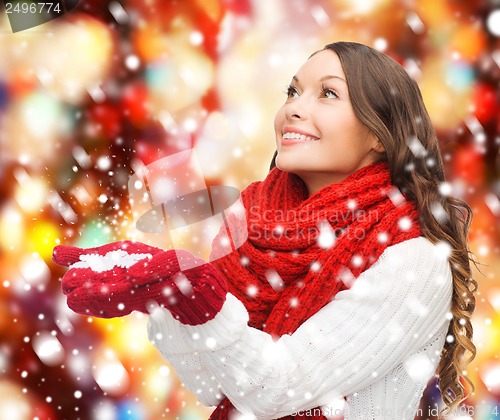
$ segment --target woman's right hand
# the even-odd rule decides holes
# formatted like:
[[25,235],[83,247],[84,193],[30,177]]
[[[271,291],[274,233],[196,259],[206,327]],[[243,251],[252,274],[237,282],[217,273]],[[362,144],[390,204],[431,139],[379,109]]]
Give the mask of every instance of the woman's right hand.
[[[138,242],[128,241],[121,241],[87,249],[62,245],[54,247],[53,260],[58,265],[69,267],[62,279],[62,291],[67,297],[67,304],[74,311],[81,314],[105,318],[124,316],[135,310],[148,313],[157,305],[167,308],[180,322],[192,325],[201,324],[212,318],[222,307],[227,291],[226,283],[213,266],[183,250],[164,250]],[[194,267],[181,272],[180,259],[184,266]]]

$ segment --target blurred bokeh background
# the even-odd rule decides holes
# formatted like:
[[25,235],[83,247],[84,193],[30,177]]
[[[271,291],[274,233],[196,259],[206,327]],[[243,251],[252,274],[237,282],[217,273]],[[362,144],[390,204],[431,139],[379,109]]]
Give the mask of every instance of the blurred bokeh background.
[[[500,419],[500,260],[499,256],[500,176],[500,3],[496,0],[461,1],[457,0],[132,0],[126,1],[82,0],[70,13],[34,28],[13,34],[4,9],[0,14],[0,419],[206,419],[210,412],[182,387],[174,372],[146,340],[146,317],[135,313],[122,319],[102,320],[76,315],[66,308],[59,286],[65,270],[51,263],[52,246],[61,243],[88,247],[131,237],[161,247],[164,236],[138,232],[129,200],[128,181],[137,171],[163,157],[194,147],[200,160],[207,183],[243,188],[250,182],[265,177],[274,150],[273,117],[285,97],[284,91],[292,76],[310,53],[335,40],[352,40],[368,44],[396,58],[418,82],[439,135],[448,179],[442,190],[467,200],[475,213],[470,239],[471,248],[482,265],[474,272],[479,283],[478,306],[473,321],[478,355],[467,371],[477,389],[454,419]],[[431,381],[422,402],[422,418],[435,418],[440,395]]]

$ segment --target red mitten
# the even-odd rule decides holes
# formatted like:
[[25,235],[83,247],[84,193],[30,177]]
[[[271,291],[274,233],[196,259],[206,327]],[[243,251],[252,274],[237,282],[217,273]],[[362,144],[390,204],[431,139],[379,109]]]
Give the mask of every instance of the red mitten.
[[[180,322],[191,325],[201,324],[213,318],[223,305],[227,291],[226,283],[214,267],[186,251],[178,250],[170,250],[166,251],[137,242],[121,241],[98,247],[84,249],[71,246],[58,246],[54,248],[53,259],[57,264],[71,268],[62,278],[62,289],[67,298],[68,306],[77,313],[106,318],[116,317],[126,315],[134,310],[148,312],[157,304],[168,309]],[[191,266],[194,267],[181,272],[181,267]]]

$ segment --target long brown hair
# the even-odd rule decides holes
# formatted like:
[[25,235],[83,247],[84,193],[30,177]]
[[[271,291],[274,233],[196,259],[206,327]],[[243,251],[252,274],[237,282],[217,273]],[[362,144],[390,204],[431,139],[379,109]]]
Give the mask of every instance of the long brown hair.
[[[452,247],[449,259],[453,281],[453,289],[451,311],[452,316],[446,340],[437,370],[440,391],[446,407],[441,414],[447,414],[461,403],[466,397],[467,387],[472,393],[474,386],[468,377],[464,375],[464,369],[475,357],[476,349],[472,341],[473,331],[470,318],[475,308],[475,293],[478,283],[472,278],[471,265],[472,260],[467,240],[472,214],[470,207],[462,200],[440,193],[440,186],[445,180],[444,170],[437,137],[417,84],[396,61],[368,46],[352,42],[336,42],[323,47],[335,52],[339,58],[345,74],[353,110],[358,119],[375,134],[384,147],[385,152],[382,158],[388,162],[392,181],[408,198],[414,200],[420,210],[420,223],[424,236],[434,243],[444,241]],[[270,166],[275,166],[276,152]]]

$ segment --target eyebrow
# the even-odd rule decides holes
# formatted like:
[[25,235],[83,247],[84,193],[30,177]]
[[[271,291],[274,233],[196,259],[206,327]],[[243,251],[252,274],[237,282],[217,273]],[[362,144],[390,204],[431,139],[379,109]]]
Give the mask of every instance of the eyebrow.
[[[334,78],[342,81],[345,83],[347,83],[345,79],[339,76],[335,75],[325,75],[318,80],[321,82],[322,82],[326,80]],[[293,76],[292,79],[293,80],[298,83],[299,83],[299,78],[298,80],[297,76]]]

